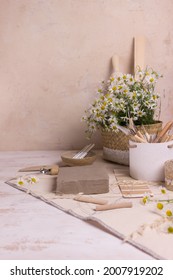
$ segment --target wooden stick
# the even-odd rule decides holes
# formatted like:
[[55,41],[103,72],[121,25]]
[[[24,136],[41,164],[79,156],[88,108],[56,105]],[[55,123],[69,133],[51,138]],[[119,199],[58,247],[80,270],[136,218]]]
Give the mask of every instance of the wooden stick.
[[119,202],[121,203],[116,203],[101,205],[96,206],[94,210],[97,211],[102,211],[115,209],[124,208],[131,208],[132,206],[132,202]]
[[78,195],[74,197],[74,200],[82,202],[91,203],[102,205],[106,204],[108,201],[104,199],[95,198],[88,196],[82,195]]
[[137,135],[134,135],[130,137],[131,139],[132,140],[136,142],[144,143],[148,143],[146,142],[148,141],[142,138]]
[[113,55],[112,59],[113,73],[112,74],[115,72],[119,72],[119,57],[116,53],[115,55]]
[[172,128],[173,122],[173,121],[169,121],[164,127],[158,135],[154,140],[153,143],[157,143],[161,141],[162,138],[168,131],[169,130]]
[[142,127],[142,128],[144,132],[144,134],[146,138],[149,143],[151,142],[151,138],[149,134],[146,130],[143,124]]
[[160,143],[162,143],[167,142],[169,138],[169,136],[170,135],[166,134],[161,138]]
[[[144,69],[145,65],[145,61],[144,63],[145,57],[145,52],[146,38],[143,36],[136,36],[134,39],[134,70],[136,73],[136,69],[138,65],[141,69]],[[136,78],[136,74],[135,72],[135,76]]]
[[138,130],[136,134],[138,136],[142,139],[146,141],[144,142],[149,142],[147,140],[142,133]]
[[173,135],[169,135],[169,139],[168,137],[167,142],[170,141],[172,141],[173,139]]

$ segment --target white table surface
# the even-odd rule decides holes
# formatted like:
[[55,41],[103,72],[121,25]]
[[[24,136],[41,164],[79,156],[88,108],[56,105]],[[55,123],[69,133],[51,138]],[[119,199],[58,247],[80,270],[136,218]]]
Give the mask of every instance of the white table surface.
[[6,181],[14,177],[17,173],[18,169],[23,167],[42,164],[52,164],[60,162],[60,156],[61,152],[55,151],[28,151],[24,152],[0,152],[0,260],[7,260],[9,259],[14,260],[22,259],[35,260],[39,259],[46,260],[52,259],[53,260],[104,260],[149,260],[153,258],[138,249],[127,243],[122,243],[122,240],[116,237],[100,227],[96,225],[79,219],[39,200],[6,184]]

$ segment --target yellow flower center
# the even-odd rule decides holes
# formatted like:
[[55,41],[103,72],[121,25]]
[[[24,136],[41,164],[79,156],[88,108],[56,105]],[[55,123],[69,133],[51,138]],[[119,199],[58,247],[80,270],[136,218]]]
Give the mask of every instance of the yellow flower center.
[[146,204],[148,199],[148,197],[146,195],[142,200],[143,204]]
[[161,189],[161,192],[162,194],[166,194],[166,190],[165,189]]
[[160,210],[164,209],[163,208],[163,204],[159,202],[158,204],[157,202],[157,208]]
[[115,87],[114,85],[112,88],[113,91],[116,91],[117,89],[116,85]]
[[171,210],[167,210],[166,213],[166,214],[168,217],[172,216],[172,211]]
[[32,177],[31,180],[33,183],[36,183],[36,178]]
[[168,229],[168,233],[172,233],[173,235],[173,227],[169,226],[171,227],[168,227],[167,231]]
[[18,181],[19,186],[20,185],[24,185],[24,182],[22,181]]

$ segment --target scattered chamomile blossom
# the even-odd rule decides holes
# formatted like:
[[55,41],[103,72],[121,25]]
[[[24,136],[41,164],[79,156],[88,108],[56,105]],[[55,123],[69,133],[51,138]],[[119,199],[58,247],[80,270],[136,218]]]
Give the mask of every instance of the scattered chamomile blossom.
[[166,189],[165,187],[161,187],[160,190],[160,194],[164,196],[163,199],[161,198],[157,199],[155,198],[151,198],[147,196],[147,195],[142,198],[142,204],[144,205],[150,202],[156,202],[156,208],[159,212],[163,219],[161,220],[165,223],[169,223],[165,225],[167,226],[166,231],[168,233],[172,233],[173,235],[173,198],[165,197],[165,196],[167,193]]
[[35,184],[39,182],[39,178],[35,176],[31,176],[27,177],[27,182],[30,184]]
[[149,202],[149,196],[145,195],[144,196],[141,200],[141,203],[144,205]]
[[147,124],[151,124],[155,122],[155,112],[158,106],[159,94],[155,90],[156,84],[158,80],[162,76],[150,68],[142,71],[139,67],[136,72],[136,77],[130,74],[126,74],[115,72],[112,76],[107,82],[103,81],[102,82],[97,92],[97,96],[93,102],[85,112],[86,113],[81,119],[86,122],[88,128],[86,132],[91,136],[95,131],[97,129],[104,129],[110,131],[117,131],[116,125],[127,125],[129,118],[132,118],[136,125]]
[[25,179],[22,177],[21,177],[17,179],[17,186],[21,187],[25,185]]
[[23,187],[28,184],[35,184],[39,182],[39,178],[35,176],[34,176],[30,175],[32,176],[27,176],[21,177],[17,179],[17,186]]
[[162,210],[164,206],[163,203],[159,202],[157,204],[157,209]]
[[166,188],[162,186],[160,189],[160,190],[162,194],[166,194]]

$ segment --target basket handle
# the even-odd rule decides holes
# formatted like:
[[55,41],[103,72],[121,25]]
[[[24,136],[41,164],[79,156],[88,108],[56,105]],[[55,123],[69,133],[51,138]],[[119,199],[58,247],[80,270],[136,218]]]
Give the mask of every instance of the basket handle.
[[131,148],[136,148],[138,146],[135,144],[129,144],[128,147]]
[[173,148],[173,144],[169,145],[166,147],[170,148]]

